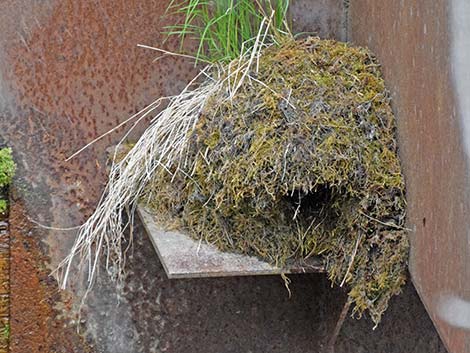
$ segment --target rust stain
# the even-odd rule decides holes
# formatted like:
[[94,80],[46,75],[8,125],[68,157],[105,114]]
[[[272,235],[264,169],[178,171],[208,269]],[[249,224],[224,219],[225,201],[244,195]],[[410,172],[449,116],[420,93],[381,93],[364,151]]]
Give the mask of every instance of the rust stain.
[[66,298],[62,298],[56,284],[49,275],[46,265],[47,259],[42,253],[38,238],[31,236],[34,227],[26,220],[25,212],[20,202],[13,202],[10,213],[11,261],[10,279],[11,297],[10,311],[11,317],[10,323],[11,329],[10,353],[67,352],[90,352],[89,348],[81,337],[77,335],[75,326],[71,325],[63,318],[58,310],[54,308],[54,304],[59,301],[67,302]]
[[[5,353],[9,352],[10,328],[10,261],[10,247],[9,249],[10,240],[8,228],[7,215],[0,213],[0,353]],[[3,196],[0,190],[0,198]]]
[[450,352],[470,353],[470,332],[450,325],[438,318],[437,305],[441,296],[450,294],[469,300],[470,280],[467,269],[469,255],[467,240],[469,203],[465,157],[460,139],[460,126],[450,74],[447,1],[415,1],[358,0],[351,3],[351,35],[356,43],[369,46],[380,57],[386,81],[393,94],[393,104],[397,115],[401,152],[407,184],[409,206],[408,221],[414,231],[411,235],[412,250],[410,260],[410,269],[415,285],[435,324]]

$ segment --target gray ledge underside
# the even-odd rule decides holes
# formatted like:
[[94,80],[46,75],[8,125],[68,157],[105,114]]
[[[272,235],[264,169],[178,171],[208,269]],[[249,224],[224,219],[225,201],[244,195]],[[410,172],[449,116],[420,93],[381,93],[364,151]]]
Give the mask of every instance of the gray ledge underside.
[[154,215],[140,204],[137,209],[138,214],[153,244],[167,275],[170,279],[181,278],[219,277],[265,275],[274,275],[284,273],[303,273],[324,272],[324,268],[321,260],[317,258],[312,258],[291,264],[284,268],[277,268],[252,256],[219,251],[215,246],[203,241],[197,241],[182,233],[173,231],[165,231],[157,222]]

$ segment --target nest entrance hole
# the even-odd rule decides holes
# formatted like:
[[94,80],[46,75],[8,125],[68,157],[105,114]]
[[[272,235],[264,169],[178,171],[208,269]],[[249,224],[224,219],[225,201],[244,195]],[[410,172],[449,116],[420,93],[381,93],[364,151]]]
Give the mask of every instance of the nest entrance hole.
[[329,224],[333,225],[338,216],[333,206],[334,203],[338,196],[338,191],[336,191],[328,185],[320,185],[314,190],[307,192],[300,190],[294,190],[294,192],[284,197],[287,206],[286,209],[287,216],[291,219],[296,220],[302,224],[310,224],[315,217],[319,222],[323,219],[328,221]]

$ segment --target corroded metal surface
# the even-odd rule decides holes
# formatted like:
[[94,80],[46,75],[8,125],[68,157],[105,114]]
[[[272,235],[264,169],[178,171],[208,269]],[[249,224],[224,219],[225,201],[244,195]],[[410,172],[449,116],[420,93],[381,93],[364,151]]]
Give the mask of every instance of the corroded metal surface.
[[[469,137],[462,135],[462,112],[457,104],[452,74],[456,69],[451,52],[453,23],[449,11],[455,1],[416,1],[358,0],[351,2],[351,39],[356,43],[369,46],[378,56],[382,64],[385,77],[393,97],[393,105],[397,116],[401,154],[406,178],[409,207],[408,222],[413,231],[411,235],[412,246],[410,268],[415,285],[450,352],[470,352],[470,246],[468,241],[469,225],[469,190],[467,162],[462,143]],[[468,81],[468,77],[461,77],[462,80]]]
[[346,13],[347,9],[344,5],[344,0],[295,0],[291,2],[291,13],[293,26],[295,33],[302,33],[310,35],[316,35],[322,38],[331,38],[344,41],[347,41],[347,18]]
[[[0,353],[7,353],[9,345],[10,321],[10,244],[10,240],[7,217],[0,213]],[[1,197],[1,191],[0,193],[0,199]]]
[[172,279],[181,278],[216,277],[241,276],[268,275],[300,273],[325,272],[321,260],[317,258],[310,258],[305,261],[289,264],[284,268],[275,267],[252,256],[223,252],[207,242],[194,240],[184,233],[173,231],[165,231],[156,221],[153,214],[140,205],[137,210],[140,218],[152,242],[168,277]]

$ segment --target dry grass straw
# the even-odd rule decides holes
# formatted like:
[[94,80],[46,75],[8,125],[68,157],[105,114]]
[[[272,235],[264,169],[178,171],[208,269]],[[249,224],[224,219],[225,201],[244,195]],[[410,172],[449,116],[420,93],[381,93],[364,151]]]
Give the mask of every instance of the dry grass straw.
[[[271,19],[263,18],[252,47],[243,51],[237,60],[227,65],[210,65],[203,69],[186,87],[179,95],[159,99],[131,118],[138,118],[137,122],[157,112],[163,101],[168,100],[168,105],[153,118],[150,125],[132,149],[119,161],[114,157],[107,185],[95,211],[79,229],[75,242],[67,257],[61,262],[54,273],[58,278],[61,288],[66,288],[74,267],[74,259],[78,257],[79,263],[78,271],[87,270],[87,288],[90,289],[94,284],[100,264],[100,259],[104,257],[105,267],[111,278],[120,282],[124,279],[125,255],[132,241],[132,231],[136,206],[146,186],[158,171],[165,170],[169,172],[169,167],[180,166],[185,163],[185,151],[188,137],[195,126],[208,98],[218,92],[225,91],[227,100],[231,100],[246,78],[249,71],[255,68],[262,48],[266,48]],[[101,136],[70,157],[71,158],[103,136]],[[126,230],[130,230],[130,240],[125,237]],[[122,144],[128,134],[125,135],[118,146]]]

